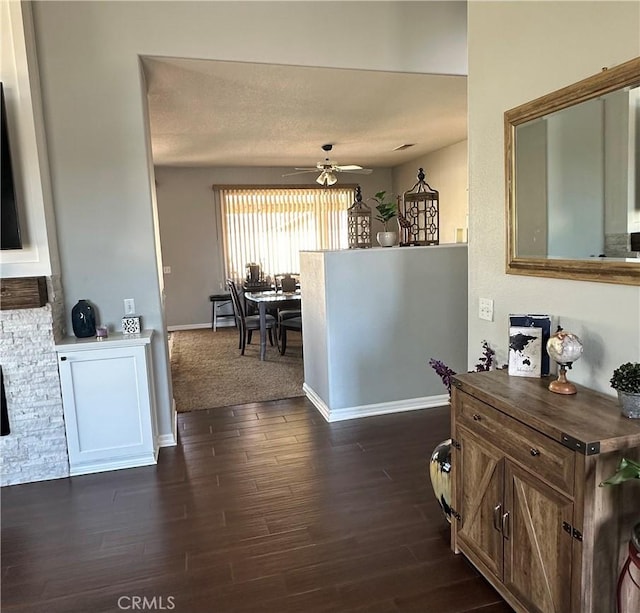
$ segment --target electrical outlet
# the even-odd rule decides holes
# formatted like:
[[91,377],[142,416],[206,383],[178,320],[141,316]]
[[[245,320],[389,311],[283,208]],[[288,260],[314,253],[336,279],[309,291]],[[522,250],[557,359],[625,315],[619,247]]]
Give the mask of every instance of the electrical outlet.
[[171,266],[164,266],[163,269],[163,273],[166,274],[171,274],[172,270],[171,271]]
[[479,310],[478,315],[480,319],[488,321],[493,321],[494,301],[490,299],[480,298],[479,301]]
[[125,315],[131,315],[135,314],[135,303],[134,299],[124,299],[124,307]]

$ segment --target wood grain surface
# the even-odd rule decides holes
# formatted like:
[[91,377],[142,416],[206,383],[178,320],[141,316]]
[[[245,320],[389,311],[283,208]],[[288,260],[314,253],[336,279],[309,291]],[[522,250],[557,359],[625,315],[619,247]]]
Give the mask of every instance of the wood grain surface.
[[449,435],[449,407],[328,424],[304,398],[179,414],[179,446],[161,449],[158,465],[4,488],[2,492],[2,608],[3,612],[117,612],[119,604],[131,607],[133,596],[146,597],[178,613],[350,613],[513,613],[493,589],[464,558],[449,551],[449,528],[430,487],[427,461],[434,447]]

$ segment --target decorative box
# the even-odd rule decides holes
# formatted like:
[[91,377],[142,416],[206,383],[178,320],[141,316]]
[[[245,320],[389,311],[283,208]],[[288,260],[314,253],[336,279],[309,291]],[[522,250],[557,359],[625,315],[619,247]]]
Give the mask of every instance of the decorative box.
[[141,320],[140,316],[134,315],[130,315],[122,317],[122,330],[123,334],[139,334],[141,331]]

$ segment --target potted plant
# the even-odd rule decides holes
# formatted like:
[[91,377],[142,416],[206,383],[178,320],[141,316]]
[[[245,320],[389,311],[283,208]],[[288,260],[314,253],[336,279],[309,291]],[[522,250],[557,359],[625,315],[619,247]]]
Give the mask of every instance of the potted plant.
[[623,458],[620,463],[616,472],[610,477],[601,483],[600,486],[611,485],[617,485],[626,481],[635,479],[640,481],[640,463],[634,461],[626,458]]
[[376,237],[379,244],[384,247],[388,247],[395,244],[397,237],[397,233],[388,229],[388,222],[397,215],[397,206],[395,202],[391,201],[386,202],[386,191],[381,191],[376,193],[372,199],[377,203],[376,209],[378,213],[375,219],[383,223],[384,228],[384,232],[378,232]]
[[611,386],[617,391],[620,405],[624,416],[631,418],[640,418],[640,363],[635,363],[627,362],[616,368],[610,381]]

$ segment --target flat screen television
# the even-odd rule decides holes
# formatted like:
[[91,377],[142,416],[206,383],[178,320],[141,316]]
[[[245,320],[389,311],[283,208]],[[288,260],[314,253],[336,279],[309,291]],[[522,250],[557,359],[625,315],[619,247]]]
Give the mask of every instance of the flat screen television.
[[14,249],[21,249],[22,245],[18,215],[18,211],[9,143],[7,124],[6,108],[2,84],[0,81],[0,98],[1,102],[0,117],[0,155],[1,177],[0,190],[1,194],[0,211],[0,246],[1,250]]

